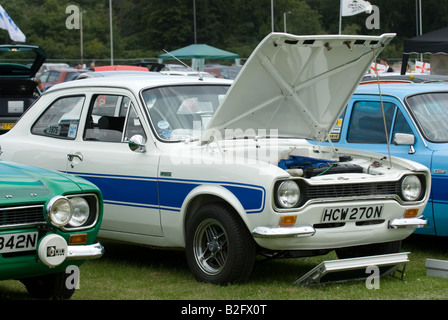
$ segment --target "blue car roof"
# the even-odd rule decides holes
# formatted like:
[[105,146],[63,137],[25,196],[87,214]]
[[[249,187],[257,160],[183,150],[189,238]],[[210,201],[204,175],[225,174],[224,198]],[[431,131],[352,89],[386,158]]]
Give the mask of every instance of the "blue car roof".
[[[385,95],[393,95],[403,99],[405,97],[409,95],[423,92],[436,91],[448,91],[448,82],[431,82],[429,83],[396,83],[380,84],[381,93]],[[369,94],[378,94],[379,92],[378,84],[367,84],[363,85],[359,85],[356,90],[354,94],[360,94],[364,93]]]

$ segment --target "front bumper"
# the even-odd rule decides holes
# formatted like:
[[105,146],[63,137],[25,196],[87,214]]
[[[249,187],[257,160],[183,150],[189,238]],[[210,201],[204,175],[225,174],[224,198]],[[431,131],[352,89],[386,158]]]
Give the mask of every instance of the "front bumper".
[[67,249],[67,255],[66,260],[83,260],[96,259],[101,257],[104,253],[104,248],[102,244],[101,243],[97,243],[95,244],[83,246],[68,246]]
[[102,256],[104,252],[103,246],[99,243],[88,245],[68,245],[64,238],[62,236],[55,234],[49,234],[40,240],[37,251],[39,259],[42,263],[51,268],[59,266],[67,260],[79,260],[79,261],[98,258]]
[[[286,238],[309,237],[316,235],[316,229],[311,226],[278,227],[265,227],[261,226],[256,228],[252,231],[252,235],[256,238]],[[404,218],[394,219],[389,222],[389,229],[406,228],[422,228],[427,226],[427,221],[425,217],[422,216],[414,218]]]

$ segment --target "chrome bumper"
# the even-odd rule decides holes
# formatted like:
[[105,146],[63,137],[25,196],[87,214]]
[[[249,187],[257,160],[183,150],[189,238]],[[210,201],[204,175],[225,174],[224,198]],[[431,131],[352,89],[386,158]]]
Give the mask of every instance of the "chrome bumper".
[[104,247],[100,244],[102,243],[97,243],[95,244],[83,246],[79,245],[73,246],[68,246],[67,249],[67,255],[66,259],[69,260],[81,260],[96,259],[101,257],[104,253]]
[[389,227],[394,229],[399,228],[421,228],[426,227],[428,223],[427,222],[426,218],[423,216],[419,216],[421,217],[411,218],[405,218],[395,219],[391,221],[390,220]]
[[306,237],[313,236],[316,232],[314,228],[310,226],[298,226],[296,227],[278,227],[274,228],[268,227],[257,227],[252,231],[252,235],[256,238],[277,238],[300,237]]

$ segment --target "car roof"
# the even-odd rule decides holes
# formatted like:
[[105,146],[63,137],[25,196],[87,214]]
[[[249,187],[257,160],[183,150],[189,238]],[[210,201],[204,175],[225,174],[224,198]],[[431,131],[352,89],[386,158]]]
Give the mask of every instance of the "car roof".
[[154,86],[169,85],[196,84],[221,84],[230,85],[232,81],[214,78],[215,77],[209,77],[201,79],[199,78],[188,76],[170,76],[161,74],[159,75],[137,76],[127,75],[112,77],[108,77],[90,78],[67,82],[62,83],[54,86],[46,92],[52,92],[56,90],[63,90],[69,88],[79,88],[86,87],[90,88],[95,87],[102,87],[125,88],[138,93],[142,89]]
[[409,95],[417,93],[437,91],[448,91],[448,82],[431,82],[429,83],[392,83],[380,84],[380,90],[379,89],[378,84],[369,84],[359,85],[354,94],[360,94],[364,93],[369,94],[377,94],[381,91],[382,94],[393,95],[398,97],[403,98]]

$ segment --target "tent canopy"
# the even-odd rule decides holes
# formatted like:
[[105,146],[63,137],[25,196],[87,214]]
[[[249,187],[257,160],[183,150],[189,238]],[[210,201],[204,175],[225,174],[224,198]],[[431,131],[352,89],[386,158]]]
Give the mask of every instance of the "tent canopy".
[[179,59],[238,59],[240,55],[226,51],[204,44],[194,44],[189,46],[167,53],[159,55],[159,59],[172,59],[172,55],[173,56]]
[[401,73],[405,75],[408,60],[410,54],[448,54],[448,27],[433,31],[420,36],[405,40],[404,45],[402,66]]
[[173,59],[173,57],[179,59],[191,59],[193,60],[193,69],[198,69],[194,67],[196,65],[199,65],[199,70],[203,69],[204,60],[207,59],[213,60],[224,59],[235,59],[237,60],[241,57],[237,54],[223,50],[204,44],[194,44],[186,47],[163,54],[159,55],[158,59],[160,63],[165,59]]

